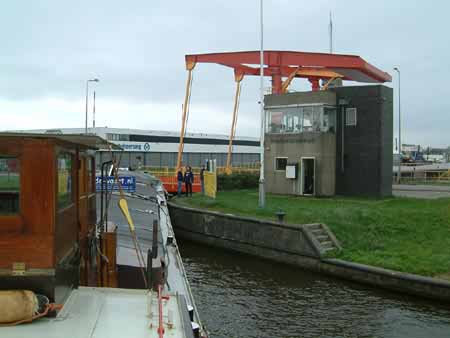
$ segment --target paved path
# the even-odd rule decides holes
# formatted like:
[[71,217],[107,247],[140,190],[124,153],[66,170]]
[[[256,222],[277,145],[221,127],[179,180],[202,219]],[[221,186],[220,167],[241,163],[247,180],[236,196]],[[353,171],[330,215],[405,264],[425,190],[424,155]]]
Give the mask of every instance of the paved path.
[[393,185],[393,196],[407,197],[427,199],[450,198],[450,186],[445,186],[423,185],[407,185],[401,184],[403,185]]

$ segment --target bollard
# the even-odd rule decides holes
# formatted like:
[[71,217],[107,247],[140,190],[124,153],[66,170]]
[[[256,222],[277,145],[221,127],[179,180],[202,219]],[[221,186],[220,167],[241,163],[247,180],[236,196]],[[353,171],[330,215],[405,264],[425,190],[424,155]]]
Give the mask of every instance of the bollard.
[[283,210],[279,208],[277,212],[275,213],[277,217],[278,222],[280,223],[284,223],[284,218],[286,214],[287,213],[283,211]]

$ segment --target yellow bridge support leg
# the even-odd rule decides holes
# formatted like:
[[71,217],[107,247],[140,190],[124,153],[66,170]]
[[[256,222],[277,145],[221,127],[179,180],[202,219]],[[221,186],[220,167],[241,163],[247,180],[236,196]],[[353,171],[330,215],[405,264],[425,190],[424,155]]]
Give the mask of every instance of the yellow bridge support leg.
[[292,81],[297,74],[301,68],[299,65],[294,71],[290,73],[288,77],[282,84],[281,92],[284,94],[288,92],[288,89]]
[[232,150],[234,137],[235,137],[237,121],[237,116],[239,105],[240,96],[241,88],[241,82],[243,78],[243,74],[236,74],[235,76],[236,86],[236,90],[234,102],[233,116],[231,129],[230,134],[228,152],[227,156],[226,169],[226,174],[230,175],[232,172],[231,160],[232,156]]
[[187,118],[187,113],[189,110],[189,106],[191,93],[192,81],[192,72],[195,66],[195,62],[189,62],[186,64],[186,68],[188,71],[188,78],[186,86],[186,90],[182,116],[182,125],[180,133],[180,137],[178,153],[177,162],[176,173],[182,164],[182,156],[184,148],[184,138],[186,130]]

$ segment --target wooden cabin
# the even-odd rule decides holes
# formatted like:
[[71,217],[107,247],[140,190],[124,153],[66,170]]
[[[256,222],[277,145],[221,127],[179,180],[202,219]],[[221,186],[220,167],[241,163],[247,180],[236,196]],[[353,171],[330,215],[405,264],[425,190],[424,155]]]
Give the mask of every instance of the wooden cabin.
[[72,288],[82,285],[91,285],[96,282],[95,264],[91,264],[91,240],[95,237],[96,211],[95,166],[95,149],[109,144],[99,137],[83,135],[50,135],[7,133],[0,133],[0,289],[27,289],[47,296],[52,302],[62,302]]

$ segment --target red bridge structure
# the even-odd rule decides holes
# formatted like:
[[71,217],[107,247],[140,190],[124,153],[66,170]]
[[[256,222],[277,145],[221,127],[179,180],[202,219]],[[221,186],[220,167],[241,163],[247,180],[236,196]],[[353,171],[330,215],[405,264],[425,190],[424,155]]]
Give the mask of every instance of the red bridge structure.
[[[312,91],[326,90],[331,83],[337,79],[368,83],[379,83],[390,82],[392,79],[390,75],[365,61],[360,56],[292,51],[273,51],[269,50],[263,52],[263,75],[272,78],[272,94],[282,94],[287,92],[290,84],[294,78],[301,78],[306,79],[310,82]],[[188,77],[182,117],[182,123],[177,163],[177,168],[181,168],[184,144],[192,85],[192,72],[198,63],[213,63],[225,66],[233,69],[236,85],[233,114],[227,161],[227,172],[231,172],[231,161],[232,145],[235,134],[241,87],[241,82],[245,76],[260,76],[260,51],[242,51],[240,52],[233,52],[198,54],[185,55],[185,60]],[[321,88],[320,79],[323,84]]]

